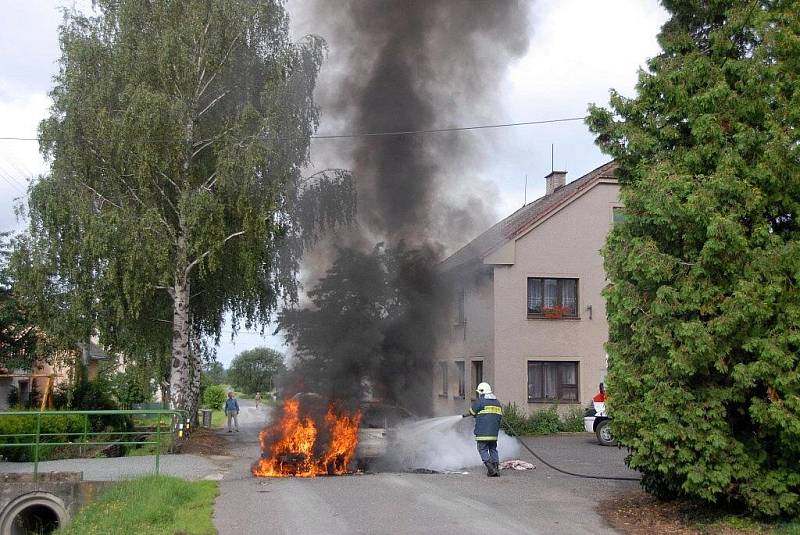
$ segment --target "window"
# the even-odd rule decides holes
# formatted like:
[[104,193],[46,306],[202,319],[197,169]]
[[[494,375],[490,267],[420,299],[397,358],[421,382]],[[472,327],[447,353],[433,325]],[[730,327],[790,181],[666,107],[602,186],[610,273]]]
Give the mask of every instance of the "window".
[[549,401],[578,402],[578,362],[562,362],[528,361],[528,402]]
[[564,317],[573,318],[578,318],[578,279],[534,278],[528,278],[528,288],[527,311],[529,317],[554,318],[560,318]]
[[441,381],[440,397],[446,397],[448,393],[448,383],[447,362],[440,362],[439,365],[440,369]]
[[612,207],[612,221],[614,225],[619,224],[625,222],[625,215],[624,211],[622,207]]
[[466,382],[465,371],[465,361],[456,361],[456,365],[458,381],[458,393],[456,397],[460,399],[465,399]]
[[455,298],[455,325],[463,325],[466,323],[465,310],[465,289],[462,288],[456,291]]
[[484,381],[483,374],[483,361],[472,361],[472,397],[474,397],[478,384]]

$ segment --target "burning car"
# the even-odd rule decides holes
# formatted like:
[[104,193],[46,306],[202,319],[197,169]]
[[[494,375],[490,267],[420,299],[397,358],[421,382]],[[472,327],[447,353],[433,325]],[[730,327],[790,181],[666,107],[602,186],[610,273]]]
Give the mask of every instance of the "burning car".
[[370,462],[385,455],[395,440],[398,425],[415,417],[410,412],[401,407],[383,404],[378,402],[371,402],[362,405],[362,420],[358,435],[358,445],[356,451],[356,458],[362,467],[368,466]]
[[327,402],[321,395],[314,393],[299,393],[284,402],[281,418],[263,430],[259,436],[262,452],[261,459],[253,466],[252,473],[260,477],[314,477],[320,475],[341,475],[351,472],[355,464],[364,469],[373,460],[384,455],[389,449],[395,426],[413,415],[401,408],[378,403],[368,403],[349,411],[340,404]]
[[358,442],[358,431],[361,420],[361,410],[350,411],[334,403],[325,404],[321,396],[297,396],[284,401],[282,415],[279,419],[260,432],[259,437],[262,455],[251,471],[256,477],[315,477],[321,475],[342,475],[349,472]]

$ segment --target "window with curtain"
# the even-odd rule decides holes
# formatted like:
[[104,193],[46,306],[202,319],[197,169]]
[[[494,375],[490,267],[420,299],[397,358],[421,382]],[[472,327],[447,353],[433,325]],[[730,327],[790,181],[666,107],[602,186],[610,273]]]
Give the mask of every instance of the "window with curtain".
[[556,318],[578,318],[578,279],[554,278],[533,278],[528,278],[527,313],[529,317]]
[[476,361],[478,360],[472,362],[472,388],[471,397],[475,399],[477,385],[484,381],[483,370],[483,361]]
[[547,401],[552,402],[578,402],[578,362],[528,361],[528,402],[535,402]]
[[457,397],[463,399],[465,398],[466,383],[465,370],[465,361],[456,361],[456,365],[458,381],[458,390]]
[[462,325],[466,323],[465,308],[465,302],[466,290],[462,288],[457,290],[455,294],[455,325]]

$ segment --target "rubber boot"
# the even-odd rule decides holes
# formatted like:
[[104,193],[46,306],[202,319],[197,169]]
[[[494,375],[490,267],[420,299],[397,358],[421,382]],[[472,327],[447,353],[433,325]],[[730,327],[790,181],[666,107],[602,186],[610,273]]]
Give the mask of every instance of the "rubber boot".
[[499,462],[492,462],[494,470],[494,473],[492,477],[496,477],[500,476],[500,473]]
[[490,477],[495,477],[498,475],[493,463],[490,461],[485,461],[484,464],[486,466],[487,470],[487,476]]

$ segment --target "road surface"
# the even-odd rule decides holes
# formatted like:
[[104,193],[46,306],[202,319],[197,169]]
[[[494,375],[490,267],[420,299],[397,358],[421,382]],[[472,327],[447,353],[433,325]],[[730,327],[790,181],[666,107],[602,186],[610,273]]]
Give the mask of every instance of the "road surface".
[[[601,519],[595,510],[598,503],[613,493],[625,493],[637,489],[638,483],[583,479],[563,475],[542,465],[526,452],[519,458],[537,464],[534,471],[503,471],[500,478],[486,478],[483,466],[467,468],[468,474],[436,474],[384,473],[308,479],[292,478],[262,479],[251,477],[250,466],[260,457],[257,435],[269,416],[269,410],[255,408],[252,401],[241,400],[240,433],[227,434],[233,459],[224,469],[215,509],[215,524],[221,535],[276,534],[492,534],[596,534],[615,533]],[[592,434],[581,433],[524,439],[532,448],[553,464],[567,470],[600,475],[635,476],[623,466],[623,451],[597,445]]]

